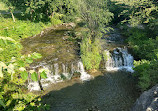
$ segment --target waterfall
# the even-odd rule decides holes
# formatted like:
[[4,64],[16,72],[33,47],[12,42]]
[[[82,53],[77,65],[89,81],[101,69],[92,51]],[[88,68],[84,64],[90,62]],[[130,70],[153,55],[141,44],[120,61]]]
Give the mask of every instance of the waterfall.
[[62,64],[62,68],[63,72],[62,73],[67,79],[71,79],[72,75],[72,73],[71,75],[69,71],[68,73],[68,68],[67,64]]
[[55,75],[58,75],[59,67],[58,63],[54,64]]
[[126,46],[125,48],[115,48],[111,53],[107,50],[105,50],[107,58],[105,62],[106,62],[105,65],[107,71],[111,71],[124,70],[128,71],[132,73],[134,72],[133,68],[132,70],[133,64],[134,59],[132,55],[128,53]]
[[75,71],[74,68],[74,64],[72,62],[71,65],[71,73],[72,75]]
[[88,72],[85,72],[83,64],[80,60],[78,63],[78,70],[81,74],[80,79],[83,81],[87,81],[93,78],[92,77],[92,76],[88,74],[86,73]]
[[[39,72],[37,73],[40,73],[44,71],[45,71],[46,75],[47,73],[47,78],[45,79],[41,79],[41,83],[43,88],[45,89],[51,84],[55,84],[59,82],[63,82],[64,79],[63,79],[61,75],[64,75],[68,81],[72,77],[74,72],[79,72],[81,73],[80,80],[85,81],[87,81],[93,78],[93,77],[85,72],[83,64],[81,61],[77,61],[79,62],[74,62],[68,65],[70,65],[69,68],[67,63],[63,64],[65,63],[58,64],[60,63],[55,63],[52,65],[47,65],[43,63],[38,65],[34,67],[32,67],[34,70],[39,69]],[[31,77],[28,82],[28,89],[31,91],[39,91],[40,89],[39,85],[37,81],[33,81],[32,82]]]
[[[50,84],[55,83],[53,84],[64,81],[62,80],[60,75],[59,74],[59,67],[58,63],[56,63],[52,66],[46,65],[42,63],[43,64],[36,65],[38,66],[33,67],[35,71],[36,67],[37,69],[38,67],[39,71],[38,73],[42,73],[41,72],[45,71],[46,75],[47,73],[47,77],[46,79],[42,79],[40,80],[43,88],[46,89],[49,85]],[[38,91],[40,90],[39,83],[36,81],[32,81],[31,78],[29,78],[30,80],[28,84],[28,89],[31,91]],[[53,75],[53,70],[52,70],[53,68],[52,67],[54,66],[54,73]]]

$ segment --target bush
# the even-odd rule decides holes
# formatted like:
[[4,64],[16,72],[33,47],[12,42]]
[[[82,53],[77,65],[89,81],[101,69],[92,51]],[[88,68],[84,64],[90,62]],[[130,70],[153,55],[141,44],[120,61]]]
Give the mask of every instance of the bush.
[[147,38],[147,33],[142,30],[134,28],[135,29],[131,29],[129,33],[130,34],[128,39],[128,43],[132,49],[134,53],[134,55],[135,55],[142,59],[152,60],[156,58],[155,48],[156,50],[158,45],[156,41],[154,41],[156,40],[148,37]]
[[[147,35],[148,30],[143,30],[135,28],[133,28],[127,33],[129,37],[127,40],[130,47],[132,48],[133,52],[133,54],[141,61],[136,61],[134,62],[135,66],[134,70],[135,70],[134,76],[135,75],[138,79],[138,85],[142,91],[146,90],[150,88],[158,83],[158,75],[157,77],[158,71],[158,41],[157,37],[148,37],[148,33]],[[154,38],[156,39],[153,39]]]
[[158,83],[158,75],[157,77],[158,71],[158,66],[157,68],[158,64],[158,61],[156,60],[150,61],[142,60],[140,61],[135,61],[135,66],[134,71],[135,69],[135,73],[134,75],[139,79],[138,84],[142,91],[143,89],[143,91],[146,90],[150,88]]
[[81,58],[84,65],[87,70],[90,69],[98,69],[99,67],[100,62],[102,58],[101,59],[100,50],[99,39],[96,38],[92,44],[92,42],[90,38],[91,35],[88,33],[89,34],[84,33],[84,40],[83,38],[80,48],[81,46]]
[[40,33],[42,29],[43,29],[47,26],[49,25],[45,24],[44,24],[40,22],[39,23],[35,23],[28,21],[24,21],[18,20],[15,22],[13,22],[13,20],[9,18],[6,18],[0,17],[0,36],[7,37],[9,37],[15,40],[17,43],[15,44],[9,41],[4,41],[0,39],[0,47],[4,50],[0,52],[0,61],[8,61],[12,58],[10,57],[16,57],[21,56],[20,51],[22,49],[22,45],[19,43],[21,39],[31,36],[33,36]]
[[[28,93],[27,90],[25,83],[28,78],[28,74],[27,71],[20,71],[20,69],[25,69],[25,67],[29,67],[29,64],[33,62],[33,59],[37,59],[42,56],[39,55],[41,54],[34,53],[26,57],[20,53],[22,46],[20,43],[20,39],[35,35],[40,33],[42,29],[46,27],[48,25],[41,23],[35,23],[28,21],[15,20],[17,21],[13,23],[12,19],[0,17],[0,84],[0,109],[1,111],[22,110],[34,110],[38,111],[45,109],[46,105],[41,105],[41,103],[36,101],[38,96],[31,93]],[[41,77],[45,77],[45,73],[41,72],[40,75]]]
[[55,13],[53,17],[51,17],[50,22],[51,20],[51,24],[54,25],[61,24],[63,22],[59,19],[61,19],[63,15],[61,14]]

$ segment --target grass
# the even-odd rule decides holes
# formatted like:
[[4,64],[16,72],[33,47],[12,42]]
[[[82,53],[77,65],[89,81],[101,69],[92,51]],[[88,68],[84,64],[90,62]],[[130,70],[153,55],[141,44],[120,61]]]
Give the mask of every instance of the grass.
[[[17,45],[8,42],[6,45],[6,41],[4,44],[4,41],[0,39],[0,61],[6,62],[10,61],[12,57],[16,57],[17,58],[21,56],[20,51],[21,49],[22,51],[22,45],[20,43],[21,39],[22,39],[33,36],[39,34],[42,30],[51,26],[54,25],[62,23],[62,21],[58,19],[53,19],[50,21],[46,23],[40,22],[33,22],[29,20],[24,19],[22,15],[20,13],[16,13],[14,14],[16,23],[15,21],[14,23],[11,14],[1,13],[0,14],[0,36],[5,37],[10,37],[10,38],[15,40],[18,44],[19,45],[15,44]],[[0,12],[7,12],[7,7],[1,1],[0,4]]]
[[[13,22],[13,20],[11,16],[11,14],[0,13],[0,36],[5,37],[10,37],[10,38],[15,40],[18,44],[14,44],[9,42],[10,41],[4,42],[1,38],[0,41],[0,50],[1,48],[0,55],[0,61],[6,62],[10,61],[12,57],[16,57],[17,58],[21,57],[20,49],[21,51],[22,49],[22,45],[20,43],[21,39],[36,35],[37,34],[39,34],[43,29],[51,26],[52,25],[51,22],[46,23],[38,22],[37,23],[29,21],[30,20],[24,20],[20,19],[22,18],[21,14],[15,14],[15,18],[16,22]],[[4,3],[0,2],[0,12],[7,12],[8,8],[7,7]],[[19,18],[16,18],[17,17]]]
[[43,29],[51,26],[52,25],[51,22],[47,23],[37,22],[37,23],[29,21],[30,20],[23,20],[23,15],[22,17],[20,13],[16,14],[15,15],[14,13],[16,22],[13,22],[13,20],[11,14],[2,13],[8,11],[8,7],[2,2],[0,2],[0,36],[3,37],[9,37],[17,42],[17,44],[14,44],[8,41],[2,41],[4,40],[0,39],[0,61],[6,62],[10,61],[12,57],[16,57],[17,58],[21,57],[21,53],[20,52],[22,49],[22,45],[20,43],[21,39],[36,35],[37,34],[39,34]]
[[11,61],[9,60],[13,57],[19,57],[21,56],[20,51],[22,49],[22,45],[20,43],[21,39],[36,35],[37,34],[38,34],[45,28],[49,27],[52,24],[50,23],[46,24],[41,22],[36,23],[29,21],[27,21],[16,19],[16,22],[13,22],[12,18],[5,18],[1,16],[0,19],[0,36],[5,37],[9,37],[15,40],[18,44],[17,46],[17,44],[15,45],[11,43],[7,43],[5,46],[4,44],[1,40],[1,38],[0,41],[1,41],[0,44],[0,48],[4,49],[3,50],[0,54],[0,61],[6,62]]
[[20,40],[21,38],[25,38],[31,36],[32,36],[41,32],[41,30],[42,30],[47,27],[48,24],[45,24],[41,22],[37,23],[32,22],[28,21],[25,21],[19,20],[17,18],[16,22],[13,22],[12,18],[6,18],[0,17],[0,35],[6,37],[10,37],[16,40]]

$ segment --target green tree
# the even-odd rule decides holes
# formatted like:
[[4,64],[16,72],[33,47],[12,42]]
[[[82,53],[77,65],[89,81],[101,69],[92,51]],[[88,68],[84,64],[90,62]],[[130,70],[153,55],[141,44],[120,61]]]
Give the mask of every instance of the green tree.
[[122,16],[120,15],[125,15],[129,18],[124,18],[126,19],[122,22],[127,22],[134,26],[135,26],[142,23],[148,23],[154,20],[155,19],[156,19],[157,12],[158,10],[157,3],[153,0],[112,0],[110,1],[116,2],[115,5],[122,4],[122,7],[126,7],[126,9],[122,11],[123,12],[119,15]]
[[21,10],[21,11],[25,16],[26,17],[33,21],[46,21],[50,20],[50,18],[54,16],[55,12],[56,13],[67,15],[65,17],[71,16],[75,13],[76,15],[77,11],[76,6],[77,6],[76,1],[72,0],[2,0],[2,1],[10,6],[14,6],[16,9]]
[[105,25],[108,25],[110,21],[111,21],[113,17],[113,13],[109,12],[108,8],[106,6],[106,0],[79,0],[78,7],[79,5],[80,14],[82,19],[87,23],[87,27],[90,29],[92,36],[94,33],[94,37],[96,32],[97,33],[99,31],[104,31],[105,29]]
[[108,8],[106,7],[107,1],[103,0],[79,0],[78,7],[82,20],[86,23],[86,27],[90,30],[82,35],[82,40],[83,38],[81,45],[81,58],[86,69],[98,69],[101,60],[100,47],[100,41],[99,41],[102,36],[102,33],[105,32],[105,26],[107,26],[112,19],[113,17],[113,13],[109,12]]

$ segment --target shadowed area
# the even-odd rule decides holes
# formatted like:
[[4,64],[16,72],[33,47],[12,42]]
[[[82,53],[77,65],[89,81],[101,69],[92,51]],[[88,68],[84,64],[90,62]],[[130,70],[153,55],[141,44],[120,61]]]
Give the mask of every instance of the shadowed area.
[[[72,86],[68,83],[68,87],[66,87],[60,90],[54,90],[53,92],[53,89],[58,89],[52,87],[52,91],[47,94],[43,97],[43,103],[49,104],[51,108],[50,107],[50,111],[54,110],[55,111],[84,111],[88,109],[89,111],[92,107],[96,107],[97,110],[106,111],[128,111],[132,106],[136,99],[139,95],[139,93],[136,87],[135,81],[129,73],[121,71],[118,72],[104,73],[104,75],[96,77],[95,79],[87,82],[81,83],[73,83]],[[67,85],[67,83],[66,83],[62,85]]]

